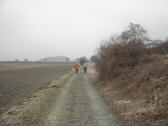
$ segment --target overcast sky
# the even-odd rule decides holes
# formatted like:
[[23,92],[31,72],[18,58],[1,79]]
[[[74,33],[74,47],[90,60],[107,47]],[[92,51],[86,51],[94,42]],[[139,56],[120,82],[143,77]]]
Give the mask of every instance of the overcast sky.
[[72,59],[77,57],[84,56],[90,57],[95,51],[102,39],[105,39],[109,37],[114,33],[118,33],[127,28],[127,27],[130,22],[142,24],[148,31],[151,38],[158,39],[165,39],[168,35],[168,0],[0,0],[0,60],[8,60],[21,59],[27,58],[31,60],[36,60],[44,57],[51,56],[67,56]]

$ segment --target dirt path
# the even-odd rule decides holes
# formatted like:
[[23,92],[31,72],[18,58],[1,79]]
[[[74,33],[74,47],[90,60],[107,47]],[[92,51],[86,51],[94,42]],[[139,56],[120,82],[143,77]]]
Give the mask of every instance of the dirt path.
[[103,102],[96,92],[92,86],[88,75],[87,74],[85,75],[80,73],[79,75],[74,75],[70,80],[55,102],[55,103],[51,109],[49,115],[47,116],[47,120],[45,125],[54,126],[116,126],[115,120],[114,117],[109,111],[107,107]]
[[[48,106],[44,105],[44,100],[43,102],[38,104],[38,105],[42,106],[42,105],[46,107],[40,107],[40,111],[36,112],[34,112],[38,109],[37,103],[34,105],[36,106],[32,113],[31,114],[30,113],[30,110],[26,109],[29,113],[25,112],[20,112],[23,110],[21,110],[11,118],[10,115],[5,118],[6,122],[10,120],[14,121],[5,125],[5,120],[3,123],[3,126],[14,126],[14,124],[18,126],[29,126],[27,125],[36,126],[117,126],[114,115],[112,114],[104,103],[99,96],[91,84],[89,75],[87,74],[80,73],[77,75],[71,74],[71,76],[66,80],[68,81],[62,81],[65,85],[60,89],[60,93],[56,93],[54,99],[53,96],[52,96],[51,100],[46,100],[50,102],[47,103],[47,105]],[[22,118],[22,113],[25,113],[30,115],[26,117],[26,124],[24,120],[20,121],[19,123],[18,119]],[[58,90],[58,88],[52,88],[41,92],[53,92]],[[28,103],[27,106],[29,106],[28,108],[31,108],[32,103]],[[41,116],[39,117],[32,117],[35,115],[34,113]],[[46,96],[41,94],[40,93],[40,97],[43,98]],[[37,101],[38,95],[35,100],[31,100],[33,101]],[[34,118],[36,118],[36,121],[33,121]],[[54,95],[54,93],[50,93],[50,94]],[[55,85],[54,83],[51,85]],[[52,86],[50,87],[54,87],[56,86]],[[33,116],[30,116],[32,114],[33,115]]]

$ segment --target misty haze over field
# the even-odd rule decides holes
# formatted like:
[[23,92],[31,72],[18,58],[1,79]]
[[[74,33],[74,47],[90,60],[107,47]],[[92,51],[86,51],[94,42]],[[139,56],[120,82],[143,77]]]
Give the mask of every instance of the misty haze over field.
[[32,60],[37,60],[45,57],[52,56],[66,56],[72,59],[77,58],[75,57],[85,56],[89,57],[94,54],[95,50],[98,46],[103,38],[104,40],[112,34],[120,32],[127,27],[130,22],[141,24],[144,26],[149,33],[150,37],[156,39],[165,39],[168,35],[168,0],[0,0],[0,61],[7,60],[13,60],[18,59],[22,60],[25,58]]

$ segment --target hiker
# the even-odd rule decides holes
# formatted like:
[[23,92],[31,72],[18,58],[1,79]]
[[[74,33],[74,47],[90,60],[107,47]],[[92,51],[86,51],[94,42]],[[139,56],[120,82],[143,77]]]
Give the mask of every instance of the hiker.
[[74,67],[74,68],[76,72],[77,75],[80,67],[80,65],[79,64],[75,64]]
[[84,73],[88,72],[87,71],[87,64],[85,62],[83,66]]

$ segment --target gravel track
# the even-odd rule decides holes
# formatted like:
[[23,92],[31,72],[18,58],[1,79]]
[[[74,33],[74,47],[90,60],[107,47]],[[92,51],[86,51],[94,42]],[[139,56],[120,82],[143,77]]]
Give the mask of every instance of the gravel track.
[[47,117],[47,122],[46,120],[45,126],[115,126],[117,125],[115,119],[114,115],[109,111],[107,107],[101,99],[91,84],[90,80],[89,75],[80,73],[79,75],[74,75],[69,81],[60,95],[56,100]]

